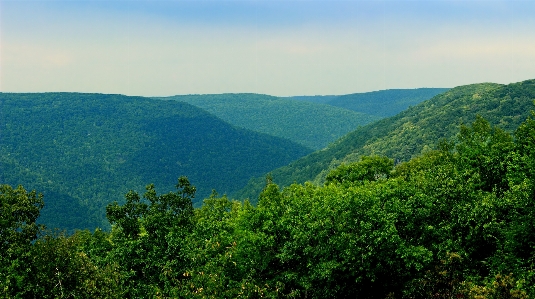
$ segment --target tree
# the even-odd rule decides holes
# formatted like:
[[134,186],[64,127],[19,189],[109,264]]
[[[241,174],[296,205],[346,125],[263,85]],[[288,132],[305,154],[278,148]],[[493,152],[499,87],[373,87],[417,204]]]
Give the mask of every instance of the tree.
[[111,253],[111,259],[119,265],[123,272],[123,282],[127,296],[136,297],[148,297],[159,294],[166,293],[185,278],[183,274],[187,264],[186,255],[183,250],[185,237],[190,233],[193,227],[193,209],[192,202],[196,189],[185,176],[178,178],[177,191],[158,196],[153,184],[147,186],[143,199],[136,192],[130,191],[126,196],[126,203],[121,206],[116,202],[107,206],[107,216],[113,227],[112,236],[115,246]]
[[37,224],[36,221],[44,204],[42,194],[38,194],[34,191],[28,192],[20,185],[14,189],[8,185],[0,185],[0,292],[11,294],[24,291],[24,283],[28,274],[30,254],[30,249],[33,241],[37,238],[38,234],[43,227]]
[[343,164],[329,173],[326,177],[326,184],[333,183],[348,186],[354,184],[362,184],[365,182],[375,181],[379,179],[383,179],[389,177],[394,165],[393,160],[383,156],[364,156],[359,162],[348,164]]
[[120,298],[120,274],[117,270],[117,266],[112,263],[100,266],[83,250],[85,243],[94,242],[93,238],[98,238],[98,232],[93,235],[87,231],[78,231],[72,235],[68,236],[61,232],[49,232],[34,243],[31,249],[32,256],[31,263],[32,270],[30,275],[31,279],[27,280],[28,291],[25,295],[29,298]]
[[510,154],[513,150],[514,144],[512,137],[500,128],[492,127],[489,122],[480,116],[477,116],[476,120],[469,126],[462,125],[458,137],[459,142],[456,147],[459,156],[458,167],[465,170],[469,175],[478,179],[478,184],[477,188],[487,192],[495,191],[501,195],[509,188],[506,176],[510,162]]

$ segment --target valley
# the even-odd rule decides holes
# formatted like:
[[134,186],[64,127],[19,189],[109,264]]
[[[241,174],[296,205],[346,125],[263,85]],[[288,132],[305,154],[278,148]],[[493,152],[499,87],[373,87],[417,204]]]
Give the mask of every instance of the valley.
[[[0,184],[1,219],[0,232],[1,286],[10,294],[62,297],[63,289],[77,295],[103,298],[168,296],[173,297],[303,297],[428,298],[438,294],[451,297],[481,298],[487,294],[510,294],[512,298],[527,298],[535,294],[533,270],[535,162],[535,79],[506,85],[483,83],[455,87],[388,117],[362,125],[316,152],[292,140],[244,129],[183,101],[114,95],[72,93],[0,94],[1,113]],[[220,102],[229,101],[229,95],[219,95]],[[240,95],[241,106],[248,105]]]

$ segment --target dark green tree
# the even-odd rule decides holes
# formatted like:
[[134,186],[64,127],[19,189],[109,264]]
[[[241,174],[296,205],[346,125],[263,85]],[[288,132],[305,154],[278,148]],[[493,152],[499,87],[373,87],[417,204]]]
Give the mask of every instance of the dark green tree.
[[7,296],[26,292],[26,283],[30,270],[31,250],[32,242],[37,238],[40,231],[43,227],[39,226],[36,221],[39,216],[40,211],[44,204],[42,194],[37,194],[35,190],[28,192],[20,185],[15,189],[8,185],[0,185],[0,293],[3,293]]
[[180,177],[176,186],[177,191],[161,195],[157,195],[154,185],[147,185],[143,199],[136,193],[131,191],[126,196],[126,203],[122,205],[114,203],[107,206],[107,216],[113,228],[112,233],[112,239],[115,245],[111,252],[110,258],[120,266],[123,274],[123,279],[122,283],[125,289],[125,296],[132,297],[149,297],[168,294],[170,290],[175,288],[182,280],[188,278],[184,274],[188,262],[186,258],[185,243],[186,236],[190,233],[193,227],[193,211],[192,201],[196,190],[186,177]]
[[120,272],[116,271],[117,267],[114,263],[101,265],[84,251],[85,244],[92,242],[94,235],[87,231],[79,231],[69,236],[61,232],[49,232],[34,243],[31,249],[31,265],[32,269],[29,280],[25,282],[28,287],[28,292],[24,295],[29,298],[121,298]]
[[514,144],[513,139],[510,134],[497,127],[492,127],[489,122],[480,116],[477,116],[476,119],[470,126],[462,125],[458,137],[459,142],[456,147],[459,156],[458,167],[464,170],[468,176],[476,177],[478,182],[476,187],[481,190],[490,192],[494,190],[499,194],[503,194],[509,187],[506,175],[510,161],[510,154],[513,150]]

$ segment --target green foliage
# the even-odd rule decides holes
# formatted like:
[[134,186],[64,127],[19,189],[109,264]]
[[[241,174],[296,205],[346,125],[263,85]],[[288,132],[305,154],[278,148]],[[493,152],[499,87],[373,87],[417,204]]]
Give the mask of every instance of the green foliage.
[[[257,232],[262,240],[272,240],[261,248],[266,253],[258,262],[266,259],[273,273],[262,278],[270,285],[278,285],[284,294],[289,296],[318,298],[348,296],[368,297],[445,298],[468,296],[475,298],[522,298],[535,295],[532,288],[534,259],[533,224],[533,176],[528,161],[533,161],[531,144],[513,138],[503,130],[493,127],[487,120],[478,117],[470,126],[462,126],[455,143],[443,139],[436,150],[429,150],[419,156],[399,165],[390,173],[391,164],[382,172],[389,175],[375,182],[370,175],[367,184],[358,183],[369,173],[374,173],[374,164],[363,161],[373,161],[379,157],[364,158],[361,162],[342,166],[332,171],[325,187],[316,187],[310,184],[288,186],[281,193],[276,185],[269,184],[260,195],[256,219],[250,230]],[[516,136],[531,136],[535,128],[530,118],[521,124]],[[513,272],[517,280],[513,283],[509,278],[504,282],[498,274]]]
[[32,242],[36,239],[42,227],[36,224],[36,220],[39,216],[40,210],[43,206],[43,198],[42,194],[37,194],[35,190],[28,192],[20,185],[15,189],[8,185],[0,185],[0,292],[7,294],[14,294],[18,292],[24,291],[24,284],[31,270],[31,256],[30,251]]
[[[515,132],[515,140],[517,145],[517,149],[518,155],[515,159],[520,168],[517,171],[526,175],[526,179],[533,181],[535,180],[535,114],[533,111],[530,116],[526,121],[521,124]],[[523,177],[514,177],[515,182],[519,182]]]
[[287,139],[313,150],[318,150],[358,127],[373,122],[381,117],[320,103],[313,103],[306,101],[301,101],[258,94],[218,94],[216,95],[188,95],[165,98],[188,103],[203,109],[236,126],[263,133]]
[[492,128],[489,122],[478,116],[470,127],[462,125],[459,132],[457,150],[462,158],[459,162],[459,167],[464,167],[466,172],[470,172],[469,176],[473,177],[478,176],[480,188],[485,191],[491,191],[495,189],[500,194],[506,191],[509,187],[506,176],[507,168],[510,163],[509,158],[509,154],[513,149],[514,145],[512,137],[504,131],[498,128]]
[[478,285],[468,282],[463,285],[465,294],[466,292],[465,298],[476,299],[525,299],[529,298],[525,292],[517,287],[517,282],[513,277],[512,273],[508,275],[504,275],[498,274],[486,285],[482,286]]
[[463,261],[460,255],[456,253],[446,252],[445,257],[436,262],[433,268],[427,270],[418,277],[409,282],[407,287],[404,291],[404,296],[408,298],[447,298],[464,297],[465,287],[463,287],[462,266]]
[[157,196],[154,185],[147,185],[143,200],[134,192],[130,192],[126,195],[127,199],[125,205],[120,205],[116,202],[107,206],[107,216],[113,228],[112,233],[112,240],[114,245],[110,252],[109,258],[118,265],[121,273],[124,295],[128,297],[148,297],[170,293],[173,285],[178,284],[183,280],[183,274],[189,264],[185,250],[185,238],[190,234],[193,227],[193,211],[192,200],[195,194],[195,190],[186,177],[180,177],[176,186],[177,191]]
[[[329,172],[341,164],[359,161],[362,156],[382,155],[391,158],[397,163],[409,160],[432,148],[440,139],[452,139],[457,135],[460,125],[471,123],[480,115],[493,125],[497,125],[506,132],[511,133],[525,120],[533,106],[535,95],[535,79],[506,85],[487,83],[456,87],[408,109],[396,115],[359,128],[341,138],[324,149],[308,155],[280,168],[270,171],[276,184],[287,186],[295,182],[300,183],[311,181],[321,184]],[[249,198],[254,201],[263,188],[263,177],[258,177],[250,180],[247,186],[234,194],[235,198]],[[501,170],[496,168],[488,174]],[[489,183],[494,186],[497,181]]]
[[346,187],[353,184],[361,184],[367,182],[375,181],[379,179],[384,179],[389,177],[394,165],[393,161],[387,157],[373,156],[372,157],[364,156],[361,161],[349,164],[343,164],[330,172],[326,177],[326,184],[332,183],[344,185]]
[[[394,166],[392,160],[381,156],[363,157],[360,162],[340,166],[329,174],[325,185],[293,184],[281,190],[268,176],[256,208],[248,202],[241,203],[213,193],[197,210],[191,205],[196,190],[184,176],[178,179],[176,192],[158,195],[153,185],[148,185],[143,198],[134,192],[127,193],[125,204],[108,204],[107,215],[113,226],[112,233],[82,231],[70,236],[49,233],[33,242],[22,242],[27,253],[4,268],[3,288],[8,297],[152,298],[157,297],[190,298],[332,298],[347,297],[370,298],[526,298],[534,297],[535,233],[534,180],[532,174],[533,145],[525,142],[520,136],[535,136],[535,123],[531,117],[519,126],[514,138],[479,116],[472,124],[462,126],[454,141],[442,140],[437,150],[429,150],[410,160]],[[18,191],[5,187],[5,197],[26,202],[28,195],[20,186]],[[20,232],[24,223],[17,223],[14,230]]]
[[43,206],[43,198],[42,194],[37,194],[36,191],[27,192],[21,185],[14,189],[8,185],[0,185],[0,214],[2,218],[0,222],[0,253],[7,253],[15,249],[16,246],[28,244],[36,238],[40,228],[36,223],[40,210]]
[[329,100],[326,104],[376,116],[383,118],[393,116],[412,106],[416,105],[448,90],[448,88],[420,88],[418,89],[394,89],[352,94],[339,96]]
[[[192,203],[196,190],[186,177],[179,177],[175,192],[158,195],[154,185],[148,185],[142,198],[134,191],[127,193],[124,204],[114,203],[107,206],[107,215],[113,226],[111,233],[100,231],[78,231],[71,235],[47,232],[38,238],[39,227],[35,224],[43,199],[33,191],[1,185],[0,225],[1,251],[0,278],[1,296],[7,298],[337,298],[535,298],[535,193],[534,158],[535,115],[531,114],[515,131],[514,136],[479,116],[467,125],[462,124],[455,137],[440,140],[438,146],[394,166],[392,160],[383,156],[366,156],[356,163],[343,164],[329,173],[326,184],[295,183],[281,189],[267,176],[256,207],[247,202],[237,202],[213,192],[200,208],[194,209]],[[517,91],[526,92],[523,84]]]
[[[110,264],[99,266],[82,250],[84,242],[93,237],[87,232],[78,232],[71,236],[67,236],[62,233],[50,233],[39,239],[32,247],[32,270],[29,281],[24,282],[27,286],[23,297],[32,298],[117,298],[121,296],[120,275],[115,264]],[[23,295],[20,292],[17,296]]]
[[41,190],[46,200],[39,222],[49,226],[65,229],[72,233],[76,229],[101,227],[109,230],[109,225],[105,217],[105,207],[109,202],[122,200],[124,194],[129,190],[143,190],[146,183],[153,183],[161,190],[173,191],[172,183],[179,174],[186,174],[198,188],[198,205],[214,188],[223,193],[231,193],[245,185],[251,176],[258,176],[307,154],[310,150],[287,140],[236,128],[200,109],[186,103],[116,95],[68,93],[46,93],[24,94],[0,93],[1,118],[0,159],[0,184],[21,184],[28,188]]

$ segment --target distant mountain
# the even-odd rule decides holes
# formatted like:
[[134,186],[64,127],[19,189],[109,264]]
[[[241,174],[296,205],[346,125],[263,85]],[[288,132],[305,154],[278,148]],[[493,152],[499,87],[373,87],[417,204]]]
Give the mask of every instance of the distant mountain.
[[[325,149],[318,151],[271,172],[274,182],[282,186],[287,186],[294,182],[301,183],[308,181],[313,181],[321,183],[328,170],[344,162],[357,160],[364,155],[385,155],[398,161],[405,161],[417,155],[427,148],[433,148],[438,140],[442,138],[453,138],[458,131],[460,125],[470,123],[475,119],[476,115],[481,115],[491,123],[509,131],[517,127],[529,114],[534,108],[533,102],[535,98],[535,79],[507,85],[487,83],[456,87],[429,100],[408,109],[392,117],[361,127],[341,138]],[[265,183],[264,176],[250,180],[248,186],[236,193],[235,198],[250,198],[254,201]]]
[[125,193],[131,189],[143,193],[145,185],[154,183],[159,193],[172,191],[180,175],[187,175],[198,191],[195,201],[200,202],[215,189],[220,193],[231,193],[244,186],[251,176],[258,176],[310,153],[309,149],[288,140],[235,127],[208,113],[187,103],[117,95],[66,93],[46,93],[24,94],[0,93],[0,184],[21,185],[28,189],[34,189],[45,194],[45,204],[40,221],[51,227],[57,227],[66,229],[104,227],[108,226],[103,208],[112,201],[122,201]]
[[397,114],[411,106],[414,106],[437,95],[450,90],[447,88],[420,88],[416,89],[393,89],[344,95],[336,97],[326,102],[327,104],[371,115],[377,116],[381,118],[393,116]]
[[288,99],[326,104],[358,112],[376,116],[380,118],[393,116],[411,106],[414,106],[439,94],[447,91],[450,88],[420,88],[416,89],[393,89],[343,95],[329,95],[323,96],[319,95],[313,96],[296,96],[288,97]]
[[333,141],[362,125],[367,124],[379,119],[380,117],[353,111],[330,105],[308,102],[257,94],[216,94],[212,95],[190,95],[176,96],[164,98],[188,103],[204,109],[209,112],[234,125],[251,130],[288,139],[312,149],[319,149],[323,148]]
[[288,99],[310,102],[314,103],[327,104],[331,101],[340,96],[336,95],[316,95],[314,96],[297,96],[285,97]]

